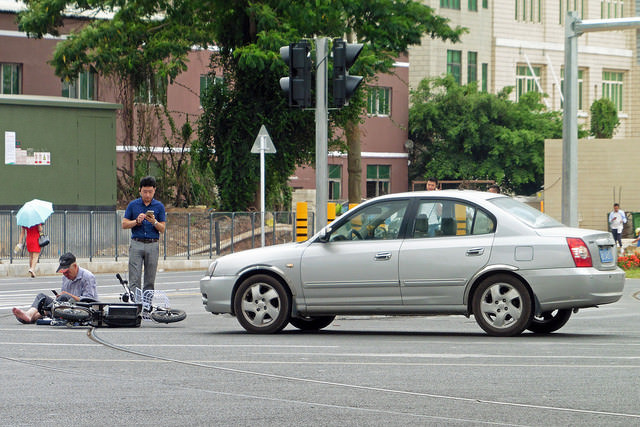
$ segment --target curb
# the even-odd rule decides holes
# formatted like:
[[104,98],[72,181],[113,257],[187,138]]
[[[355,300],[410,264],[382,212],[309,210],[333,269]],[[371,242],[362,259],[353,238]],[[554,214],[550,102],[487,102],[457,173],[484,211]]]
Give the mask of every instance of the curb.
[[[128,273],[128,257],[118,258],[118,261],[112,260],[89,261],[89,258],[77,260],[78,265],[90,271],[95,274],[114,273]],[[160,259],[158,262],[158,271],[176,271],[199,270],[206,271],[213,259],[208,259],[185,260],[164,260]],[[0,263],[0,277],[28,277],[28,262],[22,260],[17,263]],[[41,260],[36,267],[36,276],[59,276],[60,274],[55,272],[58,266],[58,262],[53,260]]]

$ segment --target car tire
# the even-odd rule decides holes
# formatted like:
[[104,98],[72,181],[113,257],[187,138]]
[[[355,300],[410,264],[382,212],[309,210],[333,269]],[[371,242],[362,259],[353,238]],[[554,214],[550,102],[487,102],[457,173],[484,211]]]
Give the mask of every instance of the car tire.
[[544,312],[539,316],[533,316],[531,322],[527,328],[529,331],[540,334],[547,334],[556,331],[565,325],[568,321],[572,313],[572,309],[560,309],[554,311]]
[[269,275],[259,274],[245,279],[238,288],[235,294],[233,304],[236,317],[241,326],[250,333],[257,333],[266,334],[279,332],[289,323],[291,302],[289,295],[281,282]]
[[322,329],[330,325],[334,320],[336,316],[315,316],[311,317],[292,317],[289,321],[291,325],[303,331],[314,331]]
[[475,291],[472,300],[472,310],[477,323],[484,331],[493,336],[514,336],[519,334],[529,326],[532,316],[532,301],[527,288],[521,281],[512,276],[504,274],[498,274],[489,277],[482,281]]

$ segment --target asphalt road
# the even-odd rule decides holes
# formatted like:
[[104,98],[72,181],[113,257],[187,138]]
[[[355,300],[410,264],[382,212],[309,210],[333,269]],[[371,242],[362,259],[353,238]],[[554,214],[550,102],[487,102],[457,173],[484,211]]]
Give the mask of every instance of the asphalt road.
[[[139,328],[71,328],[19,324],[10,313],[11,306],[28,306],[37,292],[59,288],[60,277],[0,279],[0,419],[3,425],[141,425],[300,426],[510,425],[547,426],[565,425],[618,426],[640,425],[640,280],[627,280],[624,298],[615,304],[580,311],[558,332],[544,337],[526,333],[516,338],[490,338],[470,319],[459,316],[429,317],[341,317],[320,333],[303,333],[289,326],[278,335],[262,336],[246,334],[233,317],[210,315],[201,306],[198,283],[201,272],[158,273],[157,288],[167,291],[173,306],[186,310],[189,318],[172,326],[146,322]],[[101,299],[116,301],[120,286],[112,275],[99,275],[98,280]]]

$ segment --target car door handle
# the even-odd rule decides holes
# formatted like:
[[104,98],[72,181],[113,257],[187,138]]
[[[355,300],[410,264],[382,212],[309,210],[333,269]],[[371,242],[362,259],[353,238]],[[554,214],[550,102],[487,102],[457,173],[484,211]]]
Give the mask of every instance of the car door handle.
[[377,261],[384,260],[388,260],[390,259],[392,255],[391,252],[380,252],[376,254],[374,258]]
[[483,254],[484,252],[484,248],[471,248],[466,251],[466,255],[469,256],[478,256]]

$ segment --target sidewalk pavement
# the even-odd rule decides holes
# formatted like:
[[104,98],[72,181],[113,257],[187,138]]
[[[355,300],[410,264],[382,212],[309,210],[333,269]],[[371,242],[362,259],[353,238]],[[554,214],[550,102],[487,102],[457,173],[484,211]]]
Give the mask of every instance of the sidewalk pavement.
[[[128,273],[128,257],[119,257],[117,261],[114,259],[98,259],[94,258],[92,262],[87,258],[77,260],[78,265],[96,274],[107,273]],[[168,260],[159,259],[158,264],[158,271],[172,271],[201,270],[204,274],[213,259],[205,258],[203,259],[166,259]],[[0,277],[24,277],[28,276],[28,260],[22,259],[11,263],[7,260],[0,260]],[[55,272],[59,264],[58,260],[50,259],[40,260],[36,268],[36,276],[55,276],[60,274]]]

